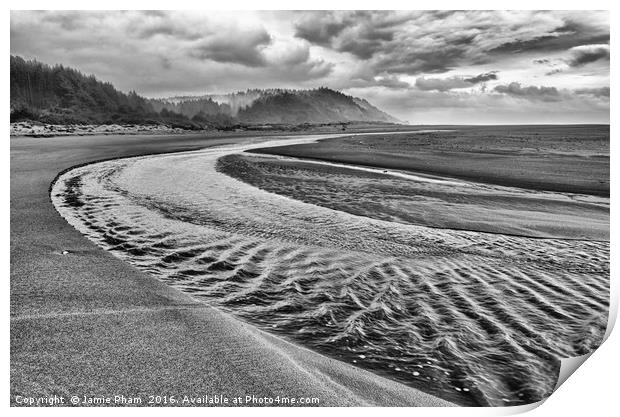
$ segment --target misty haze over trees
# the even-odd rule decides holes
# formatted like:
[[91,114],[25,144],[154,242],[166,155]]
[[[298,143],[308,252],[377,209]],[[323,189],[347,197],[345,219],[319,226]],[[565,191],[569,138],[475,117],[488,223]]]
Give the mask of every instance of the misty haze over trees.
[[33,60],[27,61],[18,56],[10,56],[11,122],[30,120],[53,124],[162,124],[189,129],[224,128],[240,124],[309,124],[351,122],[378,122],[399,123],[396,119],[362,99],[349,96],[325,87],[309,90],[288,90],[284,89],[250,90],[243,92],[195,97],[180,97],[168,99],[150,99],[142,97],[134,91],[124,93],[116,90],[112,84],[99,81],[92,75],[87,76],[77,70],[59,65],[51,66]]

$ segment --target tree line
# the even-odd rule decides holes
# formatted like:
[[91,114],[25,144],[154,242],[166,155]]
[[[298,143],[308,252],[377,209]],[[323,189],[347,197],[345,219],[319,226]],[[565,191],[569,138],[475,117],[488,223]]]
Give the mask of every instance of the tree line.
[[195,121],[179,113],[163,108],[156,110],[149,100],[139,95],[134,91],[127,93],[119,92],[111,83],[98,81],[93,75],[86,75],[77,70],[60,65],[51,66],[34,60],[26,60],[18,56],[10,56],[10,94],[11,122],[29,120],[55,124],[166,124],[174,127],[193,128],[202,128],[209,120]]
[[263,90],[253,89],[232,94],[174,99],[147,99],[132,91],[126,93],[119,91],[110,83],[100,81],[92,75],[86,75],[75,69],[59,65],[52,66],[33,60],[26,60],[18,56],[10,56],[10,90],[11,122],[29,120],[52,124],[161,124],[188,129],[232,129],[249,125],[272,124],[292,125],[366,121],[383,122],[393,122],[393,118],[365,101],[325,87],[307,90],[271,89]]

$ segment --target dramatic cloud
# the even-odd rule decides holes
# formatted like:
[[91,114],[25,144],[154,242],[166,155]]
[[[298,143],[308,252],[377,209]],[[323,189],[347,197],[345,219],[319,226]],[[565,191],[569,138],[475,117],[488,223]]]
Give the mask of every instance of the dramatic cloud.
[[133,90],[152,97],[226,92],[251,88],[310,88],[326,86],[368,99],[401,119],[427,123],[481,120],[475,109],[490,120],[509,120],[513,113],[516,121],[539,120],[544,115],[558,121],[570,113],[573,121],[609,121],[609,13],[604,11],[277,11],[12,11],[10,53],[52,64],[61,63],[110,82],[124,91]]
[[572,67],[579,67],[600,60],[609,60],[610,56],[610,52],[609,45],[600,44],[602,45],[586,45],[574,47],[570,49],[572,56],[568,62],[568,65]]
[[490,72],[485,73],[469,78],[464,79],[469,83],[474,84],[475,84],[492,80],[496,80],[498,79],[497,75],[497,71],[492,71]]
[[332,12],[322,14],[312,14],[300,20],[296,25],[296,36],[307,40],[312,43],[320,45],[329,45],[332,39],[344,30],[347,26],[353,22],[352,16],[339,15]]
[[426,91],[432,90],[441,91],[446,91],[454,89],[468,88],[480,83],[492,80],[496,80],[498,78],[495,71],[491,72],[485,73],[472,77],[456,76],[445,78],[427,78],[421,77],[416,79],[415,85],[418,89]]
[[203,59],[226,63],[235,63],[252,67],[259,66],[265,66],[267,62],[263,53],[264,48],[271,43],[272,40],[269,34],[264,30],[257,30],[257,31],[242,33],[237,33],[233,40],[227,34],[210,36],[195,45],[190,52],[192,56]]
[[605,44],[596,44],[592,45],[582,45],[570,48],[567,52],[567,56],[555,59],[541,58],[533,60],[534,64],[543,65],[549,68],[545,75],[552,75],[582,67],[586,65],[596,63],[600,61],[604,62],[604,70],[607,71],[609,65],[610,53],[609,45]]
[[546,52],[569,49],[569,48],[589,43],[599,43],[609,41],[610,35],[608,26],[607,28],[593,24],[575,14],[559,21],[555,27],[549,26],[546,31],[541,32],[516,31],[517,39],[504,43],[489,50],[492,53],[512,53],[535,52]]
[[498,56],[520,53],[532,53],[562,51],[583,44],[609,41],[608,15],[604,13],[572,13],[524,11],[513,12],[457,11],[427,12],[336,12],[306,12],[295,24],[296,36],[322,47],[336,51],[348,53],[359,59],[364,60],[378,72],[387,71],[393,73],[412,75],[447,72],[460,66],[490,62]]
[[92,73],[126,91],[134,89],[143,94],[152,96],[199,93],[210,91],[224,92],[229,90],[280,86],[294,88],[303,83],[313,87],[333,71],[334,65],[311,52],[309,43],[295,38],[278,36],[265,25],[262,16],[256,13],[190,12],[149,11],[145,12],[75,12],[56,11],[52,12],[11,12],[11,53],[53,64],[58,63],[76,67],[84,72]]
[[507,85],[499,85],[494,88],[494,91],[511,96],[533,100],[550,101],[560,101],[561,96],[557,88],[553,87],[535,86],[529,86],[523,87],[519,82],[513,82]]

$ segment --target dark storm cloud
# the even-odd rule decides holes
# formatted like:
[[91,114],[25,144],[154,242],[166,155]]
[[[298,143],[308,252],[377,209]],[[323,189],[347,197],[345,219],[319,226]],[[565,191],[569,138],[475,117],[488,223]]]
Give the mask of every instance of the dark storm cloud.
[[332,48],[340,52],[347,52],[361,59],[368,59],[386,47],[394,40],[395,32],[399,26],[408,20],[408,15],[393,12],[351,11],[330,11],[326,12],[304,12],[295,25],[295,36],[315,44]]
[[373,54],[383,42],[390,41],[394,38],[393,28],[407,19],[404,16],[389,12],[355,11],[323,11],[321,12],[304,12],[295,25],[295,35],[312,43],[324,46],[332,46],[333,41],[346,31],[358,38],[358,42],[353,42],[353,38],[346,37],[338,48],[343,51],[350,52],[363,59]]
[[609,45],[581,45],[583,46],[573,47],[570,51],[572,56],[567,62],[568,65],[572,67],[578,67],[601,60],[610,60],[610,52]]
[[403,48],[403,50],[382,56],[376,59],[376,66],[381,70],[404,75],[413,75],[423,73],[443,73],[458,67],[457,63],[466,57],[466,51],[454,45],[446,45],[440,49],[435,51],[426,51]]
[[490,72],[485,73],[469,78],[467,78],[464,80],[472,84],[475,84],[492,80],[498,80],[497,71],[492,71]]
[[377,73],[386,71],[397,74],[414,75],[425,73],[443,73],[464,65],[472,65],[492,62],[494,56],[521,53],[565,51],[579,45],[607,42],[609,38],[609,27],[578,12],[555,13],[551,12],[502,12],[472,11],[420,12],[400,12],[377,11],[373,12],[304,12],[295,24],[296,36],[312,43],[335,51],[349,53],[376,69]]
[[335,19],[329,13],[322,16],[319,15],[311,19],[309,18],[303,20],[297,23],[295,27],[295,35],[312,43],[320,45],[329,45],[332,39],[348,26],[348,22],[343,20]]
[[547,33],[529,38],[528,37],[515,39],[492,48],[488,52],[492,54],[501,53],[544,52],[564,50],[580,45],[609,42],[610,36],[609,28],[603,29],[592,27],[585,22],[580,22],[570,19],[566,19],[562,24],[554,28],[550,28]]
[[191,49],[190,55],[197,58],[211,60],[224,63],[232,63],[244,65],[252,67],[265,66],[267,61],[262,51],[262,47],[269,45],[272,40],[270,35],[265,30],[253,31],[255,32],[238,33],[233,37],[217,35],[203,40]]
[[454,89],[466,88],[471,87],[477,84],[492,80],[496,80],[498,79],[496,70],[471,77],[460,76],[456,76],[445,78],[430,78],[420,77],[416,79],[415,85],[419,90],[428,91],[434,90],[439,91],[448,91]]
[[503,94],[510,96],[532,100],[549,101],[558,101],[562,100],[562,96],[556,87],[533,86],[521,86],[521,84],[517,82],[513,82],[507,85],[499,85],[494,88],[494,91]]
[[575,69],[600,61],[604,62],[603,66],[608,68],[610,56],[609,44],[595,44],[593,45],[582,45],[570,48],[564,57],[554,59],[542,58],[533,60],[533,63],[546,66],[550,69],[544,75],[552,75]]

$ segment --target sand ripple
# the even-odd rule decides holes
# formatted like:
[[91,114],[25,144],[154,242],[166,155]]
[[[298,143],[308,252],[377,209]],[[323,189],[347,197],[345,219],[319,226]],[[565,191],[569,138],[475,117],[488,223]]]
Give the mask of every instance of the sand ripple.
[[174,286],[262,328],[323,353],[461,404],[515,405],[538,400],[550,394],[556,380],[560,358],[584,354],[599,345],[606,326],[609,296],[609,242],[601,241],[526,238],[507,235],[430,228],[353,215],[263,191],[216,171],[217,160],[232,150],[215,149],[198,152],[110,161],[77,168],[62,175],[52,189],[52,199],[59,212],[75,227],[98,244],[141,269]]

